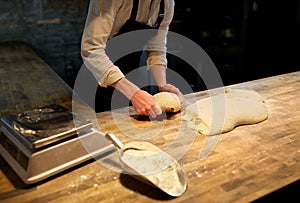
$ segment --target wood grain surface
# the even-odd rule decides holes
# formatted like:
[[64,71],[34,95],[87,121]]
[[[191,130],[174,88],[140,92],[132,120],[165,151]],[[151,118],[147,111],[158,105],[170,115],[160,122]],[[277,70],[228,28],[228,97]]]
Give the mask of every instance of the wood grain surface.
[[[236,88],[250,89],[259,92],[264,98],[269,111],[269,116],[267,120],[257,124],[240,126],[227,133],[221,134],[213,151],[204,159],[199,158],[200,152],[207,138],[188,128],[181,118],[181,113],[170,115],[164,121],[152,121],[145,117],[137,116],[131,107],[96,114],[99,128],[103,132],[111,132],[118,136],[121,141],[125,143],[135,139],[142,139],[152,143],[176,157],[185,172],[188,182],[188,188],[182,196],[173,198],[121,172],[118,160],[117,150],[97,159],[93,159],[76,167],[36,184],[30,185],[23,184],[1,157],[0,162],[0,202],[88,202],[227,202],[250,202],[290,184],[300,179],[300,72],[285,74],[238,84],[229,87]],[[26,80],[34,86],[42,80],[49,78],[48,74],[42,73],[36,75],[37,71],[30,72],[35,79],[31,79],[18,76],[20,71],[15,72],[7,69],[2,60],[12,60],[6,64],[14,63],[14,57],[7,59],[1,57],[1,78],[10,78],[11,82],[16,77],[19,81],[19,86],[14,83],[0,81],[6,86],[5,99],[3,99],[1,88],[1,115],[9,111],[22,108],[20,100],[24,97],[27,104],[23,106],[31,106],[34,100],[36,105],[42,103],[49,94],[39,90],[19,93],[20,89],[24,89],[22,80]],[[208,96],[208,92],[204,91],[184,96],[191,102],[193,97],[202,98]],[[66,89],[59,90],[55,88],[58,99],[63,95],[67,97]],[[30,68],[33,64],[46,65],[41,62],[36,62],[29,60]],[[52,77],[54,83],[59,80]],[[6,77],[2,77],[2,73],[6,73]],[[8,109],[2,108],[2,104]]]
[[72,98],[72,89],[48,66],[27,44],[10,42],[6,43],[0,44],[0,103],[1,109],[0,116],[14,113],[30,109],[51,103],[58,103],[69,108],[71,107],[70,98]]

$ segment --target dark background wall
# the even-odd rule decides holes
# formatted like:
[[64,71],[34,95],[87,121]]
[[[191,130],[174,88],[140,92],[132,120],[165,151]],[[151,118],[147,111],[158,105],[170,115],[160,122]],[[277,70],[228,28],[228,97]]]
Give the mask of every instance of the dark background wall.
[[298,51],[300,43],[300,0],[294,0],[285,1],[281,0],[218,0],[200,1],[187,0],[183,1],[176,1],[177,6],[175,20],[174,18],[172,29],[188,37],[199,44],[210,56],[219,70],[225,84],[229,84],[256,79],[293,71],[300,70],[300,56]]
[[[298,70],[300,65],[299,56],[300,16],[300,0],[209,0],[205,1],[185,0],[176,0],[175,16],[170,29],[191,39],[202,47],[209,55],[217,66],[225,84],[230,84]],[[63,78],[71,85],[75,75],[72,75],[72,68],[76,70],[81,67],[80,42],[89,0],[0,0],[0,42],[13,41],[22,41],[27,43]],[[174,64],[174,69],[187,77],[192,87],[196,90],[200,90],[202,86],[198,77],[192,77],[190,72],[181,67],[187,65],[171,57],[170,62]]]
[[86,15],[89,0],[7,0],[0,0],[0,42],[11,41],[20,41],[28,43],[60,76],[65,77],[65,67],[69,64],[76,63],[80,63],[80,41]]

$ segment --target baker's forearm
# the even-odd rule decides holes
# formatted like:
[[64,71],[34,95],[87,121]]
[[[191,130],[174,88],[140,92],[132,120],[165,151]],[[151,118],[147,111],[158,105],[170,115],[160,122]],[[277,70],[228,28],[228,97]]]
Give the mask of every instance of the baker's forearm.
[[165,85],[166,83],[166,67],[163,65],[153,65],[150,69],[151,72],[154,78],[156,83],[158,87]]
[[124,77],[122,78],[116,82],[111,85],[112,86],[119,91],[124,95],[125,95],[130,101],[135,92],[139,90],[139,87],[138,87],[134,84],[128,80]]

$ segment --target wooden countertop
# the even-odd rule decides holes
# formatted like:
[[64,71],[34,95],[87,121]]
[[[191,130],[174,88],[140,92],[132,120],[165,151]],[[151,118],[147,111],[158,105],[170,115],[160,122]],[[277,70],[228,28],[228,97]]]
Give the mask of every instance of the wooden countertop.
[[[110,160],[114,160],[115,154],[110,154],[97,161],[93,159],[76,167],[37,184],[25,186],[1,157],[0,162],[0,202],[125,202],[161,202],[165,201],[172,202],[250,202],[279,189],[291,183],[300,179],[300,71],[233,85],[230,87],[252,89],[258,92],[265,98],[269,113],[269,118],[265,121],[258,124],[241,126],[236,128],[232,131],[221,135],[215,148],[207,158],[200,160],[198,156],[206,138],[202,135],[196,134],[185,126],[180,120],[181,114],[177,114],[160,123],[156,122],[151,123],[149,120],[134,116],[134,112],[125,108],[120,110],[98,113],[97,117],[101,132],[114,132],[124,143],[132,140],[132,136],[138,135],[143,132],[148,132],[151,136],[146,140],[176,155],[186,174],[188,182],[187,191],[181,196],[177,198],[170,198],[163,193],[144,184],[129,176],[107,167]],[[207,96],[207,92],[200,92],[193,94],[200,98]],[[186,95],[188,101],[192,95]],[[180,131],[184,135],[179,137]],[[9,100],[4,100],[13,105]]]
[[26,43],[12,42],[9,42],[0,44],[0,94],[1,92],[0,103],[1,107],[0,116],[14,113],[35,108],[44,105],[51,103],[59,103],[67,108],[71,108],[72,89],[41,59]]

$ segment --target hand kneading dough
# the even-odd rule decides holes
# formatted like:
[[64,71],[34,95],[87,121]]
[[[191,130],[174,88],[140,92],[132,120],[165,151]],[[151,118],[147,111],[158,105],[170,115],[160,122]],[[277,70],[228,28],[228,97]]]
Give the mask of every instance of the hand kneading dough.
[[181,108],[182,107],[181,104],[179,97],[176,94],[168,92],[159,92],[153,96],[155,101],[161,108],[162,109],[166,112],[178,112]]
[[261,95],[254,91],[249,90],[237,89],[232,89],[228,88],[225,90],[225,94],[221,94],[206,98],[198,100],[198,101],[186,107],[185,113],[182,119],[188,121],[189,126],[195,129],[200,133],[204,135],[213,135],[227,132],[233,130],[237,125],[254,124],[263,121],[268,118],[268,113],[267,108],[265,104]]

